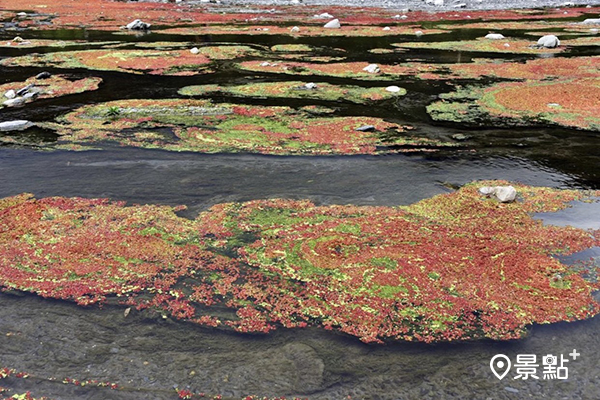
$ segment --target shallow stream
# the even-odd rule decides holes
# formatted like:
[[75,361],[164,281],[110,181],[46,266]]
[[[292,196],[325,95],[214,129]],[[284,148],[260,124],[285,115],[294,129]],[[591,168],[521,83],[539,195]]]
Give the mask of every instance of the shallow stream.
[[[239,398],[244,395],[307,397],[314,399],[600,399],[600,319],[533,327],[524,340],[503,343],[490,341],[436,345],[405,343],[366,346],[356,339],[318,329],[279,330],[267,336],[232,334],[162,318],[157,314],[132,312],[125,317],[123,307],[82,308],[69,303],[27,295],[0,294],[0,364],[31,373],[30,379],[3,379],[2,386],[56,399],[176,399],[175,388]],[[338,115],[369,115],[414,125],[421,136],[446,139],[459,132],[469,137],[457,148],[431,153],[367,156],[275,156],[248,154],[204,154],[138,149],[106,144],[101,151],[45,151],[57,138],[52,132],[36,128],[6,135],[16,138],[17,143],[0,147],[0,198],[30,191],[37,197],[58,196],[105,197],[135,203],[187,205],[183,215],[191,217],[213,205],[225,202],[272,198],[309,199],[319,204],[406,205],[478,179],[503,179],[533,185],[563,188],[600,189],[598,133],[545,127],[522,129],[464,129],[459,126],[432,124],[423,107],[449,88],[445,83],[427,84],[411,79],[393,83],[408,88],[408,96],[372,106],[318,102],[335,108]],[[100,76],[105,80],[98,91],[33,102],[22,108],[0,110],[0,121],[19,119],[47,121],[85,104],[128,98],[172,98],[182,86],[207,83],[242,83],[260,80],[284,80],[290,77],[238,71],[228,61],[220,63],[215,74],[192,77],[145,76],[103,71],[0,67],[0,84],[25,79],[42,71],[74,73],[79,76]],[[263,49],[281,43],[303,43],[321,47],[324,55],[334,48],[345,48],[347,61],[390,62],[412,59],[449,63],[496,55],[416,49],[390,55],[372,55],[366,50],[410,39],[406,37],[360,38],[295,38],[273,35],[182,36],[153,33],[139,37],[84,30],[37,31],[0,31],[0,41],[10,40],[16,35],[59,40],[86,39],[90,43],[76,49],[95,47],[93,41],[117,41],[127,44],[158,41],[189,42],[193,44],[246,42]],[[491,373],[489,363],[494,354],[505,353],[514,363],[518,354],[557,355],[571,353],[575,348],[582,356],[569,362],[568,380],[514,380],[514,374],[500,381]],[[551,222],[600,229],[598,207],[548,216]],[[79,387],[45,379],[69,377],[116,382],[122,390],[90,386]],[[300,80],[369,86],[386,84],[347,78],[293,77]],[[470,39],[481,36],[481,29],[428,36],[426,41]],[[34,52],[50,52],[58,49],[0,49],[0,59]],[[597,46],[560,54],[565,57],[600,54]],[[281,105],[282,99],[247,99],[247,103]],[[316,103],[308,100],[283,100],[287,106],[298,107]],[[523,31],[510,31],[513,36],[524,35]],[[533,56],[511,56],[521,61]]]

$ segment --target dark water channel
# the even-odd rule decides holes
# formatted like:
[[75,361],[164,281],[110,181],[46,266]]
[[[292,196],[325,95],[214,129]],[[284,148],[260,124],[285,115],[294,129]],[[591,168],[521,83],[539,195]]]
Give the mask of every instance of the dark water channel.
[[[176,399],[174,387],[238,398],[248,394],[323,399],[600,399],[600,319],[533,327],[529,336],[521,341],[427,345],[412,343],[365,345],[356,339],[317,329],[278,331],[268,336],[232,334],[165,319],[148,312],[124,315],[122,307],[81,308],[72,304],[26,295],[0,294],[0,364],[31,373],[28,380],[6,379],[0,384],[21,393],[27,390],[56,399]],[[502,179],[550,187],[600,189],[598,134],[543,127],[517,130],[479,129],[433,125],[424,112],[424,106],[450,87],[442,83],[428,86],[407,78],[397,84],[408,88],[409,94],[400,100],[367,107],[340,102],[333,104],[339,115],[370,115],[415,125],[418,133],[428,137],[447,139],[458,132],[469,136],[460,148],[433,154],[329,157],[195,154],[135,149],[106,145],[102,151],[41,151],[57,137],[39,128],[9,135],[18,137],[21,144],[0,147],[0,198],[28,191],[38,197],[55,196],[105,197],[137,203],[188,205],[184,215],[191,217],[217,203],[279,197],[312,200],[319,204],[391,205],[409,204],[477,179]],[[123,98],[155,98],[178,97],[177,90],[185,85],[206,83],[237,84],[251,80],[312,79],[323,82],[384,86],[388,84],[321,77],[285,77],[236,71],[223,62],[215,74],[197,77],[162,77],[79,70],[70,73],[104,78],[100,91],[31,103],[20,109],[0,109],[0,120],[26,119],[46,122],[81,105]],[[385,47],[408,38],[354,39],[292,38],[281,36],[184,36],[153,34],[137,37],[90,31],[0,31],[0,40],[9,40],[16,35],[65,40],[120,41],[132,44],[139,41],[209,42],[249,42],[264,49],[279,43],[304,43],[322,47],[324,55],[337,46],[348,50],[348,60],[391,62],[390,56],[373,56],[365,51],[372,47]],[[515,373],[500,381],[490,372],[490,358],[501,352],[515,362],[518,354],[567,355],[575,349],[582,355],[569,363],[568,380],[514,380]],[[600,212],[594,205],[548,216],[548,222],[600,229]],[[440,62],[466,62],[478,54],[415,50],[393,55],[399,59],[419,59]],[[46,377],[96,379],[118,383],[122,390],[76,386],[47,381]],[[0,83],[21,80],[41,72],[42,68],[0,68]],[[480,30],[431,36],[427,40],[470,39],[481,36]],[[598,54],[596,49],[582,49],[561,56]],[[15,50],[0,49],[0,58],[17,55]],[[19,49],[19,53],[61,50],[48,48],[31,50]],[[288,106],[304,106],[306,101],[285,101]],[[261,100],[265,103],[281,104],[281,100]],[[514,56],[521,61],[530,56]],[[598,258],[596,249],[589,256]]]

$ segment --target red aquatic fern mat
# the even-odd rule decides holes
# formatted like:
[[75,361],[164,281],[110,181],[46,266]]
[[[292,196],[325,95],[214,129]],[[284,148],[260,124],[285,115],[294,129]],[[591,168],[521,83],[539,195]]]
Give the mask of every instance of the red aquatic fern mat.
[[[122,202],[56,197],[37,200],[25,194],[0,200],[0,288],[18,290],[48,297],[73,300],[82,305],[116,299],[139,310],[151,308],[178,319],[214,327],[225,326],[243,332],[268,332],[279,327],[318,326],[351,334],[368,343],[390,339],[432,342],[483,338],[508,339],[521,337],[529,324],[586,319],[598,313],[598,305],[590,294],[599,287],[554,258],[552,254],[568,254],[599,245],[591,232],[569,227],[546,226],[529,216],[531,212],[555,211],[585,197],[583,192],[516,185],[520,196],[516,203],[504,204],[480,195],[477,188],[507,182],[481,182],[470,184],[453,193],[437,196],[406,207],[317,206],[310,202],[278,199],[219,204],[192,221],[177,216],[173,208],[161,206],[125,206]],[[223,305],[235,311],[235,315],[223,316]]]

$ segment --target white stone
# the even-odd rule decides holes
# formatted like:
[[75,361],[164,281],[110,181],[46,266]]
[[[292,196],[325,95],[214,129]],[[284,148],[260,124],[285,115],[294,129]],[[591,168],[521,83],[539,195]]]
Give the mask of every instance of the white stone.
[[8,99],[14,99],[16,96],[16,92],[12,89],[11,89],[6,92],[5,91],[4,97],[6,97]]
[[581,24],[592,25],[600,25],[600,18],[588,18],[581,22]]
[[380,70],[377,64],[369,64],[367,67],[363,68],[363,71],[365,71],[369,73],[379,73],[380,71]]
[[391,28],[386,26],[386,27],[383,28],[384,31],[390,31],[391,29]]
[[191,49],[190,48],[190,53],[194,54],[195,55],[199,54],[200,50],[196,47],[195,47]]
[[501,202],[511,202],[515,200],[517,193],[516,189],[512,186],[497,186],[494,193],[495,197]]
[[505,39],[505,36],[501,34],[497,33],[490,33],[485,36],[485,39],[496,40],[501,40]]
[[7,100],[3,102],[3,105],[7,107],[14,107],[22,105],[25,103],[25,99],[22,97],[15,97],[15,98]]
[[141,19],[137,19],[133,21],[126,25],[126,28],[130,30],[148,30],[151,26],[151,24],[146,23],[140,20]]
[[482,187],[478,189],[479,193],[486,196],[490,196],[494,194],[496,189],[494,188],[496,187]]
[[315,83],[311,82],[304,85],[305,88],[310,90],[318,88],[317,87],[317,85]]
[[290,31],[292,33],[298,33],[300,30],[301,29],[297,26],[295,26],[291,28]]
[[339,19],[333,19],[324,25],[324,28],[333,29],[337,29],[341,28],[340,22]]
[[385,90],[392,93],[396,93],[401,91],[401,88],[397,86],[389,86],[385,88]]
[[419,31],[415,31],[415,35],[418,36],[423,36],[424,34],[422,31],[418,30]]
[[504,43],[504,45],[503,46],[508,48],[509,46],[510,48],[510,44],[508,43]]
[[24,39],[19,36],[16,36],[12,41],[16,43],[19,43],[24,42]]
[[266,62],[262,62],[261,64],[258,64],[262,67],[266,67],[271,66],[271,63],[264,61]]
[[560,40],[554,35],[545,35],[538,40],[537,45],[541,47],[550,48],[554,48],[558,46],[560,46]]
[[10,121],[2,122],[0,124],[0,131],[6,131],[23,130],[28,128],[33,125],[30,121],[24,120],[12,120],[14,121]]
[[314,14],[314,18],[323,19],[330,19],[334,18],[334,16],[328,13],[321,13],[323,14],[315,15]]

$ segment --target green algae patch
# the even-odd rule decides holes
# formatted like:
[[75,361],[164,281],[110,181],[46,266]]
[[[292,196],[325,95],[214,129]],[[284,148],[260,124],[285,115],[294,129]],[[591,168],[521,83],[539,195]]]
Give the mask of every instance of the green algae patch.
[[156,75],[195,75],[210,72],[208,65],[211,61],[208,57],[198,54],[194,55],[190,51],[184,50],[163,51],[159,50],[127,50],[112,49],[108,50],[92,50],[35,54],[4,59],[0,61],[0,65],[13,67],[22,66],[48,67],[59,68],[84,68],[95,70],[116,71],[140,74],[146,73]]
[[565,50],[566,46],[560,46],[553,49],[532,47],[537,43],[527,40],[506,38],[501,40],[493,40],[481,38],[476,40],[453,41],[437,42],[415,42],[393,43],[392,46],[408,49],[433,49],[438,50],[461,51],[497,53],[524,54],[550,54],[559,53]]
[[272,82],[249,84],[237,86],[224,86],[208,85],[188,86],[181,89],[178,93],[188,96],[194,96],[203,95],[216,92],[239,97],[293,98],[312,99],[334,101],[346,101],[361,104],[367,104],[376,101],[389,99],[406,94],[406,90],[402,89],[395,93],[387,91],[384,87],[366,88],[355,86],[346,86],[334,85],[326,83],[309,84],[299,81],[287,81],[285,82]]
[[22,38],[18,36],[11,40],[0,40],[0,48],[24,48],[29,49],[39,47],[64,48],[82,46],[109,46],[119,44],[119,42],[115,41],[92,42],[84,40],[58,40],[31,38]]
[[[503,204],[479,194],[480,187],[510,184],[502,181],[474,182],[451,194],[439,195],[405,207],[317,206],[308,201],[275,199],[215,205],[192,221],[176,216],[177,207],[128,205],[107,200],[57,197],[38,199],[26,194],[0,199],[0,288],[34,293],[44,297],[71,300],[83,305],[112,301],[142,310],[150,308],[166,316],[206,326],[231,328],[241,332],[266,333],[280,327],[295,328],[315,326],[355,336],[366,342],[397,340],[432,342],[489,338],[500,340],[521,338],[530,324],[586,319],[598,314],[600,307],[591,294],[599,288],[551,255],[568,254],[599,245],[592,232],[570,227],[547,226],[529,214],[562,210],[569,202],[600,194],[516,185],[518,202]],[[235,311],[235,316],[223,315],[223,307]]]
[[59,147],[66,148],[71,146],[94,145],[104,142],[113,142],[129,146],[179,151],[192,151],[210,153],[233,152],[245,152],[269,154],[299,154],[316,155],[339,154],[371,154],[393,152],[431,151],[454,144],[419,137],[406,133],[413,128],[390,123],[374,117],[317,117],[311,110],[297,111],[287,107],[269,107],[222,104],[215,105],[206,100],[170,100],[125,100],[85,106],[60,118],[58,123],[40,124],[60,135]]
[[[37,79],[33,77],[21,82],[12,82],[0,85],[0,94],[12,90],[17,91],[27,86],[32,85],[29,91],[37,93],[36,98],[42,99],[47,98],[55,98],[71,94],[82,93],[88,91],[97,90],[102,82],[102,79],[98,77],[91,77],[80,79],[71,78],[69,75],[54,75],[45,79]],[[34,100],[31,97],[30,101]],[[0,105],[0,108],[4,106]]]
[[462,88],[450,94],[441,95],[442,100],[428,106],[427,111],[434,120],[456,122],[477,125],[488,123],[501,124],[507,126],[528,126],[540,124],[556,125],[600,132],[600,116],[597,111],[600,107],[600,78],[580,78],[576,79],[546,82],[542,81],[533,81],[502,83],[486,87],[472,87]]
[[271,60],[263,61],[257,61],[247,61],[236,64],[236,67],[242,70],[255,72],[307,76],[325,76],[349,78],[372,81],[389,81],[398,79],[400,77],[408,77],[420,79],[446,79],[445,75],[439,73],[448,68],[422,63],[407,63],[395,65],[378,64],[378,72],[369,72],[364,69],[370,65],[364,62],[339,62],[327,63],[284,61],[275,61]]
[[276,52],[310,52],[316,49],[312,46],[304,44],[278,44],[280,45],[275,45],[271,47],[271,51]]

